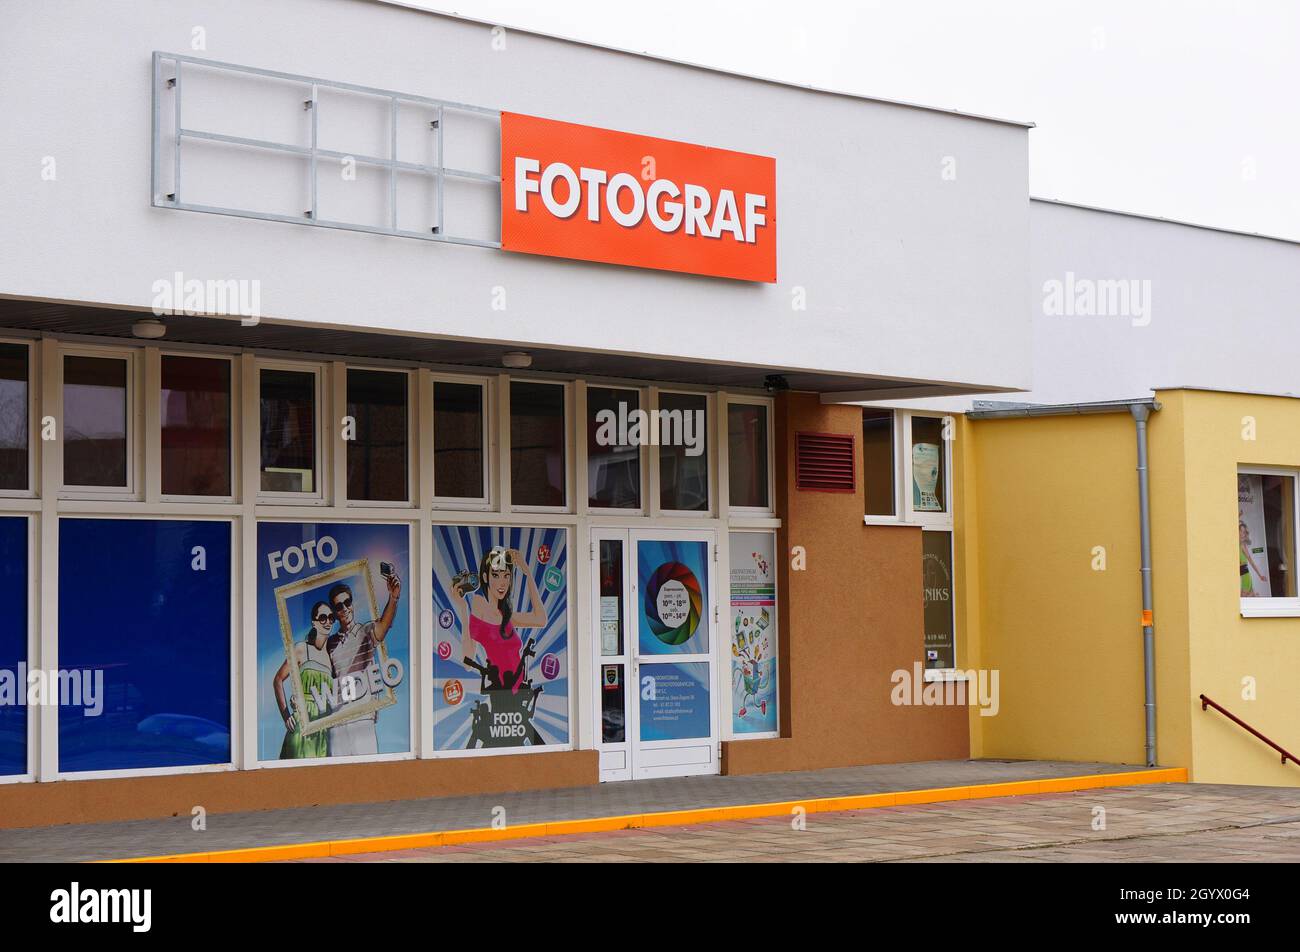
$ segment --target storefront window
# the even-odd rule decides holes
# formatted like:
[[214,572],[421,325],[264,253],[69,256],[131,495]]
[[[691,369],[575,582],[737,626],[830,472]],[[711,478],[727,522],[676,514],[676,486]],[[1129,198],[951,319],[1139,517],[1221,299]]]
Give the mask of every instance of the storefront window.
[[911,422],[911,434],[912,510],[918,513],[942,513],[947,511],[946,490],[944,420],[937,417],[913,416]]
[[0,344],[0,490],[21,491],[28,489],[29,419],[29,347],[22,344]]
[[350,500],[403,502],[408,500],[408,375],[403,372],[350,369],[347,373],[347,415],[352,418],[355,429],[347,443],[347,493]]
[[729,536],[731,636],[732,729],[735,735],[775,733],[778,729],[777,690],[778,679],[775,532],[731,532]]
[[230,360],[164,354],[161,358],[161,467],[162,491],[165,495],[229,497],[231,493],[231,366]]
[[127,358],[68,355],[64,357],[63,402],[64,426],[64,483],[69,486],[126,488],[128,484],[127,428],[128,424],[128,362]]
[[768,409],[766,405],[734,402],[728,405],[728,460],[729,502],[732,507],[770,509],[768,459]]
[[485,391],[483,384],[454,382],[438,380],[434,382],[434,493],[438,498],[461,499],[485,499],[484,467]]
[[316,376],[315,372],[267,368],[260,372],[261,460],[261,491],[266,492],[312,493],[316,491]]
[[66,694],[60,686],[58,762],[60,772],[140,769],[228,763],[231,759],[231,524],[225,521],[65,518],[59,521],[58,661],[69,680]]
[[588,387],[587,392],[588,434],[588,470],[589,506],[596,508],[640,509],[641,505],[641,479],[640,450],[645,422],[640,420],[640,394],[638,390],[601,387]]
[[952,533],[947,531],[926,531],[922,532],[925,669],[950,669],[955,667],[955,630],[952,573]]
[[[28,660],[29,614],[28,545],[28,519],[23,517],[0,517],[0,597],[6,607],[6,621],[0,628],[0,671],[11,675],[19,685],[18,674]],[[28,730],[27,704],[0,703],[0,777],[27,774],[28,762],[27,728]]]
[[660,508],[665,511],[705,512],[709,510],[708,415],[708,396],[701,394],[660,392],[657,419],[659,448]]
[[1242,473],[1238,476],[1238,535],[1240,594],[1243,599],[1293,598],[1297,596],[1296,572],[1294,567],[1296,523],[1295,500],[1295,477],[1289,475]]
[[566,505],[565,389],[562,385],[514,381],[511,385],[510,416],[510,439],[511,502],[514,506],[561,507]]
[[865,512],[867,516],[892,517],[897,516],[895,479],[896,465],[895,461],[894,412],[890,410],[863,409],[863,479],[865,494]]

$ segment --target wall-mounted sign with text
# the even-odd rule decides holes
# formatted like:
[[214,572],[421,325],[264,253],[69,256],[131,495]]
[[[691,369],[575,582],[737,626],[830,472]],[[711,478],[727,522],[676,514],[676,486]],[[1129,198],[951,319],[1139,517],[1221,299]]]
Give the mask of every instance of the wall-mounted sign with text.
[[776,281],[775,162],[773,158],[504,112],[501,116],[502,248],[511,251],[771,283]]

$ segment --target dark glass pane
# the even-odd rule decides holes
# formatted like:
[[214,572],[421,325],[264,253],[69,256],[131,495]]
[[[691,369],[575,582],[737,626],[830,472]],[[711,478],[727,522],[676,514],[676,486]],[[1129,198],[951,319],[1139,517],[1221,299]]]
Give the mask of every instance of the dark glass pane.
[[[0,517],[0,599],[6,607],[6,622],[0,629],[0,672],[8,672],[15,682],[13,688],[20,692],[25,691],[25,681],[19,678],[20,665],[28,662],[28,624],[29,602],[28,573],[28,519],[20,517]],[[26,704],[0,703],[0,776],[22,775],[27,772],[28,750],[27,737],[28,721]]]
[[624,635],[623,624],[623,594],[624,590],[623,573],[623,543],[618,540],[600,540],[600,635],[602,656],[618,656],[623,654]]
[[408,416],[407,412],[408,378],[405,373],[353,369],[348,371],[347,384],[348,415],[355,421],[355,432],[347,444],[347,491],[349,499],[375,501],[406,501],[408,497]]
[[28,490],[29,428],[29,347],[19,344],[0,344],[0,490]]
[[943,422],[940,417],[912,417],[912,444],[911,449],[913,510],[919,512],[946,512],[946,484]]
[[64,422],[64,484],[71,486],[125,487],[127,483],[127,361],[123,359],[68,355],[64,359],[63,404]]
[[202,496],[229,496],[231,492],[231,365],[228,360],[186,356],[165,355],[161,359],[161,464],[162,492],[167,495]]
[[647,434],[643,433],[646,421],[640,421],[639,391],[590,386],[587,391],[588,413],[588,469],[589,505],[593,507],[639,509],[641,505],[640,488],[640,448]]
[[521,382],[512,382],[510,416],[511,451],[510,458],[512,505],[561,507],[565,505],[565,426],[564,389],[561,385]]
[[767,409],[765,405],[732,403],[728,408],[728,442],[729,448],[728,465],[730,506],[764,508],[769,507]]
[[658,439],[660,446],[660,508],[667,511],[709,511],[707,424],[707,397],[701,394],[661,393],[659,399],[660,410],[657,415]]
[[955,652],[952,577],[952,537],[950,532],[926,531],[922,533],[923,549],[923,586],[925,667],[936,669],[955,668]]
[[260,390],[261,490],[272,492],[315,492],[315,445],[316,431],[315,408],[315,374],[311,372],[274,369],[263,369],[260,374]]
[[434,387],[434,492],[437,497],[479,499],[484,498],[484,390],[481,385],[436,381]]
[[892,410],[877,410],[863,409],[863,479],[865,494],[865,514],[876,516],[895,516],[896,510],[894,443],[894,415]]
[[623,743],[626,739],[624,664],[601,664],[601,677],[602,743]]

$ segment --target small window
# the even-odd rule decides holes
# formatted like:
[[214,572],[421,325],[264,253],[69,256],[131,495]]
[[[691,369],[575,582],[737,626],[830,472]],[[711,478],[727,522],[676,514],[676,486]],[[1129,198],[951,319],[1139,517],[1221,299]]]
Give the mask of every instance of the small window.
[[409,500],[408,413],[409,376],[403,372],[349,369],[347,373],[347,413],[356,427],[347,441],[347,493],[350,500],[404,502]]
[[485,387],[481,384],[436,380],[433,393],[434,409],[433,435],[434,445],[434,495],[439,498],[480,500],[486,498],[485,483]]
[[865,495],[865,512],[867,516],[884,517],[893,517],[897,515],[895,474],[896,470],[895,449],[894,412],[890,410],[863,409],[863,480]]
[[655,420],[659,445],[660,508],[665,511],[708,512],[709,506],[708,400],[704,394],[661,392],[659,396],[659,411]]
[[588,467],[589,507],[598,508],[641,509],[641,473],[640,448],[646,435],[643,431],[647,421],[641,419],[640,392],[636,390],[601,387],[587,387],[588,435]]
[[262,492],[313,493],[317,491],[316,468],[316,372],[267,368],[260,371],[260,396],[261,488]]
[[29,346],[22,344],[0,343],[0,491],[25,491],[29,489]]
[[65,355],[63,365],[64,485],[79,487],[128,488],[128,390],[129,362],[126,358],[79,355]]
[[562,507],[567,504],[566,487],[565,391],[563,385],[512,381],[510,393],[510,440],[511,501],[513,506]]
[[1297,583],[1295,566],[1296,536],[1296,496],[1295,477],[1291,475],[1240,473],[1238,477],[1238,527],[1240,594],[1243,599],[1297,598]]
[[922,532],[923,568],[923,605],[925,669],[955,669],[955,634],[952,571],[952,533],[947,531],[927,531]]
[[728,462],[729,502],[732,507],[767,509],[771,507],[769,492],[768,406],[761,404],[733,402],[728,405]]
[[231,493],[231,364],[230,360],[164,354],[161,358],[161,469],[162,491],[164,495],[229,497]]
[[943,513],[947,511],[946,492],[946,460],[943,419],[938,417],[913,416],[911,422],[912,510],[917,513]]

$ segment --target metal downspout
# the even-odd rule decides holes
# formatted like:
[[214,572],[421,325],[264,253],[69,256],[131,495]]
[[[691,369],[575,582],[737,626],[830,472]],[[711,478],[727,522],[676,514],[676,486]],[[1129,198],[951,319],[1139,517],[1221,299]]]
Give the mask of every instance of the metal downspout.
[[1142,586],[1142,617],[1145,695],[1145,749],[1147,766],[1157,765],[1153,610],[1148,446],[1148,431],[1147,426],[1151,407],[1145,404],[1132,404],[1130,410],[1136,424],[1140,518],[1140,567]]

